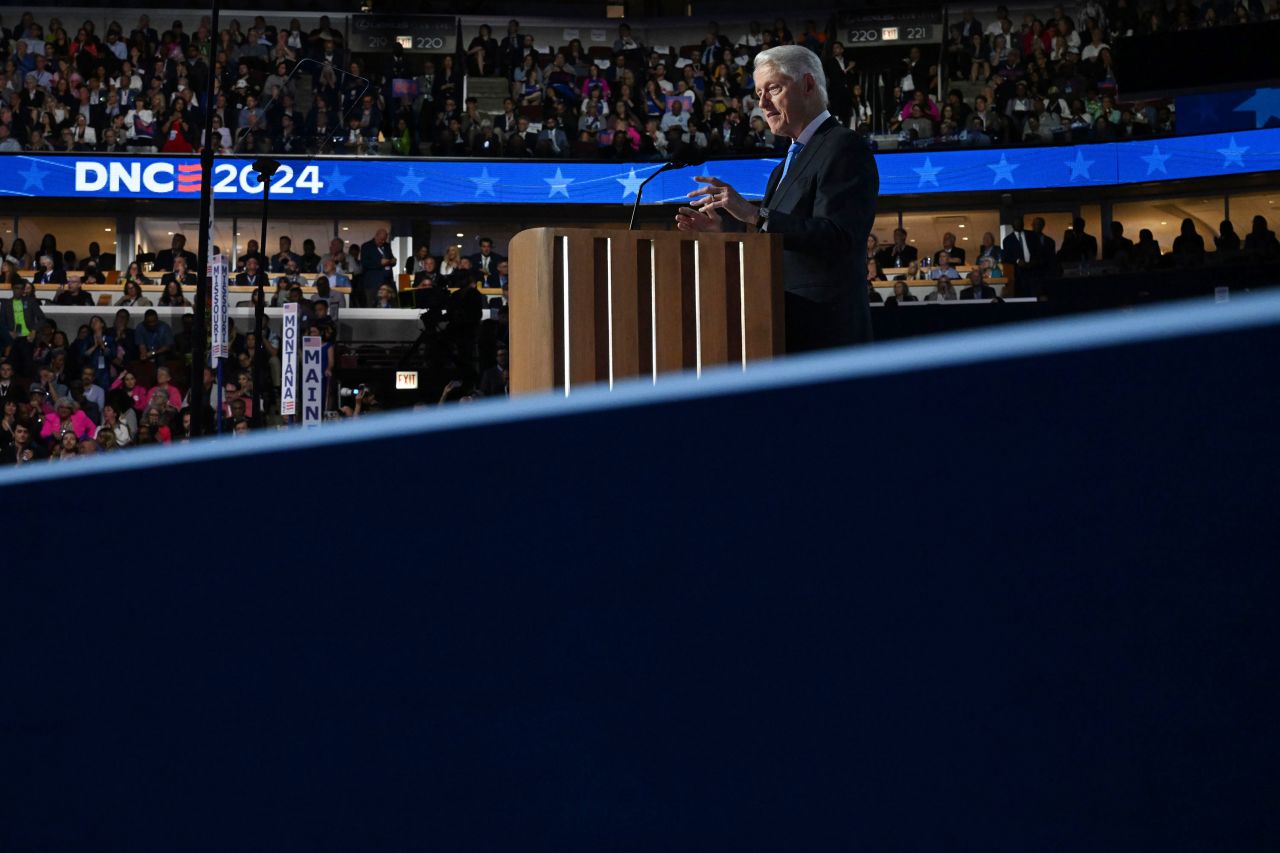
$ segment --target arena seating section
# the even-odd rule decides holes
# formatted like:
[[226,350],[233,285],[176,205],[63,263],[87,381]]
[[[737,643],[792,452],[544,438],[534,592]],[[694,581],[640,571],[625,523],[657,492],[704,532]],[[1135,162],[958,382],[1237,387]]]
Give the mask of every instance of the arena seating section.
[[[201,139],[203,115],[196,105],[211,73],[218,84],[213,126],[218,152],[508,158],[543,157],[652,161],[704,156],[779,154],[787,143],[770,135],[754,102],[750,58],[773,44],[803,44],[824,57],[832,112],[881,147],[992,146],[1121,140],[1172,134],[1175,122],[1168,100],[1127,101],[1110,56],[1136,35],[1280,18],[1280,3],[1147,8],[1089,1],[1077,13],[1009,16],[1004,8],[952,13],[950,31],[934,62],[904,49],[902,75],[885,78],[859,71],[825,22],[708,22],[700,43],[651,45],[621,26],[609,47],[538,43],[513,20],[503,33],[471,26],[453,56],[350,55],[335,24],[225,17],[211,57],[208,24],[162,29],[140,14],[105,29],[30,13],[0,21],[0,152],[191,153]],[[190,431],[191,341],[182,324],[195,277],[176,278],[162,251],[126,268],[111,254],[59,252],[55,234],[45,246],[0,245],[2,296],[26,294],[45,306],[100,309],[110,352],[98,361],[91,325],[26,316],[27,342],[0,328],[10,379],[1,378],[0,460],[14,460],[14,427],[23,422],[34,434],[27,456],[64,458],[110,446],[180,440]],[[1047,292],[1066,269],[1116,274],[1218,269],[1274,264],[1278,245],[1268,223],[1259,216],[1237,243],[1187,239],[1165,255],[1157,245],[1093,235],[1100,257],[1081,254],[1086,235],[1074,232],[1038,264]],[[879,232],[868,250],[872,303],[959,300],[973,283],[993,286],[997,301],[1014,302],[1043,295],[1011,282],[1011,266],[998,249],[972,253],[953,286],[938,283],[936,267],[897,267],[882,254],[894,235]],[[337,243],[328,276],[321,255],[257,257],[269,264],[271,306],[298,300],[326,336],[336,329],[313,305],[348,311],[365,295],[349,286],[358,273],[358,243]],[[485,307],[474,358],[460,384],[448,380],[441,402],[505,393],[505,280],[438,259],[430,282],[457,294],[463,284],[475,284]],[[268,411],[253,410],[251,288],[233,288],[240,326],[227,367],[224,429],[232,431],[278,423],[272,411],[281,373],[274,341],[269,341]],[[414,288],[421,263],[399,259],[399,292],[388,293],[384,307],[427,308],[429,291]],[[154,304],[172,347],[157,358],[142,358],[142,311]],[[332,376],[327,392],[333,411],[355,417],[377,406],[371,395],[342,394]],[[914,333],[906,315],[878,311],[877,332],[886,338]],[[334,340],[336,366],[357,364],[361,353]],[[41,254],[49,254],[60,283],[40,283]],[[112,328],[118,307],[141,308]],[[1006,306],[1008,318],[1043,309]]]

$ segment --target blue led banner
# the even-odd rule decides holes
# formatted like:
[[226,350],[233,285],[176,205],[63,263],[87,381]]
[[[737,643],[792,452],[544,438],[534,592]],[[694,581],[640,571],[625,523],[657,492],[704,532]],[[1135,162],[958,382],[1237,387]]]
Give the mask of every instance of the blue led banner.
[[[1038,148],[984,149],[882,154],[877,157],[883,196],[1106,186],[1280,170],[1280,128],[1190,137],[1174,137],[1138,142]],[[358,159],[287,160],[272,182],[272,200],[458,204],[612,204],[632,202],[641,181],[660,167],[656,162],[635,164],[491,160]],[[51,198],[114,198],[147,199],[198,198],[201,167],[197,159],[179,158],[23,154],[0,159],[0,195]],[[748,198],[760,199],[777,158],[717,161],[660,175],[645,190],[646,203],[677,202],[696,186],[694,175],[713,175],[731,183]],[[217,198],[260,198],[261,187],[248,158],[217,160],[212,177]]]

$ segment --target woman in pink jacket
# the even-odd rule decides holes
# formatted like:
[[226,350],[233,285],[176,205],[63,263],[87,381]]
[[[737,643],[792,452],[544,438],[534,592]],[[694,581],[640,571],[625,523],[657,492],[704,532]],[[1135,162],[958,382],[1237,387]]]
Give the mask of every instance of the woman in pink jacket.
[[124,370],[113,382],[110,390],[115,390],[122,387],[131,400],[133,409],[140,414],[145,409],[150,397],[148,390],[139,383],[132,371]]
[[176,411],[180,409],[182,404],[182,392],[175,386],[171,384],[171,373],[167,367],[158,367],[156,373],[156,385],[148,390],[147,397],[148,401],[153,397],[158,389],[163,389],[167,396],[171,408]]
[[41,435],[42,439],[57,436],[65,432],[73,432],[80,441],[94,436],[96,428],[92,420],[81,411],[77,403],[72,398],[60,398],[53,407],[46,410]]

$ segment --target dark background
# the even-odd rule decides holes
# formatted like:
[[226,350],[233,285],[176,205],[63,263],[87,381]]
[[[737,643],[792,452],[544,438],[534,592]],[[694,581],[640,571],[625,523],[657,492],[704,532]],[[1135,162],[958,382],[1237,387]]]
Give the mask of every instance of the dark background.
[[[10,517],[0,590],[0,850],[130,851],[515,849],[1276,850],[1280,842],[1275,544],[1277,319],[1251,329],[1038,356],[1011,351],[974,363],[964,356],[978,336],[917,345],[950,347],[952,366],[853,378],[859,356],[839,375],[764,390],[519,419],[520,405],[439,430],[429,415],[394,437],[349,441],[339,426],[321,446],[195,461],[138,452],[145,469],[0,486]],[[1274,300],[1254,304],[1280,318]]]

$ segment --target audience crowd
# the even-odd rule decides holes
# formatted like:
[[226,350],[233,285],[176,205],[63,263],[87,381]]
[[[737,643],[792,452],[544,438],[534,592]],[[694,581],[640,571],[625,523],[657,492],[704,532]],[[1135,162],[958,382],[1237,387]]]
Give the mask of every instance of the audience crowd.
[[[21,239],[0,250],[0,463],[62,458],[124,447],[184,440],[192,435],[192,418],[199,418],[205,435],[216,430],[218,405],[215,370],[204,368],[201,389],[191,398],[193,313],[182,313],[180,329],[170,326],[152,306],[189,307],[195,282],[184,234],[175,234],[171,246],[147,260],[131,262],[120,277],[114,315],[93,316],[71,336],[42,307],[96,305],[82,283],[102,283],[100,271],[114,266],[114,259],[91,247],[90,256],[77,265],[74,253],[58,253],[53,235],[44,237],[36,280],[21,275],[32,259]],[[365,385],[348,389],[338,386],[339,350],[336,319],[345,300],[331,288],[351,288],[353,305],[421,308],[426,348],[416,362],[436,378],[440,403],[507,394],[507,315],[503,296],[488,304],[479,287],[508,288],[508,262],[485,237],[474,254],[463,256],[455,246],[439,258],[424,248],[402,263],[391,255],[385,230],[363,244],[334,240],[324,255],[316,254],[311,240],[303,241],[303,254],[294,254],[289,236],[279,238],[279,250],[268,256],[251,240],[236,269],[235,285],[261,286],[272,306],[298,303],[300,333],[322,338],[325,410],[337,417],[358,417],[381,408],[375,390]],[[222,362],[222,430],[234,434],[280,424],[281,346],[278,330],[264,329],[260,358],[255,331],[240,329],[229,319],[229,357]],[[158,284],[165,288],[153,302],[141,288]],[[35,287],[38,282],[58,285],[51,299]],[[400,272],[411,275],[411,286],[400,291],[397,278]],[[313,297],[304,296],[303,283],[316,289]],[[143,272],[153,262],[169,268]],[[256,305],[256,290],[242,305]]]
[[[236,19],[213,35],[206,19],[188,33],[180,20],[160,29],[143,13],[131,27],[112,21],[101,34],[93,21],[38,20],[30,11],[0,25],[0,151],[193,151],[200,143],[205,117],[201,102],[212,74],[216,91],[210,123],[219,151],[504,157],[568,157],[651,161],[689,157],[695,149],[711,154],[779,153],[788,142],[773,138],[756,103],[750,67],[755,53],[779,44],[802,44],[823,56],[832,113],[867,133],[898,133],[905,143],[981,145],[1116,139],[1173,132],[1173,112],[1162,102],[1126,103],[1115,75],[1111,51],[1127,38],[1165,30],[1280,17],[1280,0],[1206,4],[1088,0],[1079,8],[1013,20],[1003,6],[985,19],[965,10],[953,25],[941,53],[928,59],[914,46],[888,76],[862,73],[853,53],[821,23],[806,20],[794,33],[783,18],[725,34],[711,21],[699,43],[656,50],[620,24],[610,45],[540,44],[513,19],[502,34],[482,25],[449,56],[410,56],[397,44],[389,55],[350,55],[340,28],[323,16],[314,28],[256,17],[245,27]],[[503,79],[507,96],[500,112],[482,112],[476,99],[464,96],[466,77]],[[871,92],[871,79],[884,81],[883,91]],[[947,91],[941,103],[931,93]]]
[[[972,256],[957,244],[954,233],[943,233],[942,246],[935,252],[921,254],[903,227],[894,230],[891,242],[884,242],[874,233],[868,238],[867,253],[868,296],[871,302],[890,305],[905,301],[917,301],[908,285],[936,282],[936,290],[925,297],[926,301],[999,298],[992,285],[1016,284],[1018,296],[1038,296],[1043,280],[1084,271],[1096,266],[1119,271],[1137,272],[1211,264],[1225,266],[1280,262],[1280,243],[1263,215],[1254,216],[1248,233],[1240,236],[1229,219],[1220,222],[1218,235],[1211,235],[1212,252],[1191,218],[1185,218],[1169,250],[1165,251],[1148,228],[1139,229],[1137,242],[1127,236],[1123,222],[1111,221],[1109,235],[1101,240],[1087,231],[1084,219],[1076,218],[1058,243],[1047,233],[1044,217],[1034,217],[1029,224],[1019,217],[1001,242],[990,232],[985,232]],[[893,296],[885,300],[875,288],[894,281]],[[957,291],[953,282],[963,279],[968,287]]]

